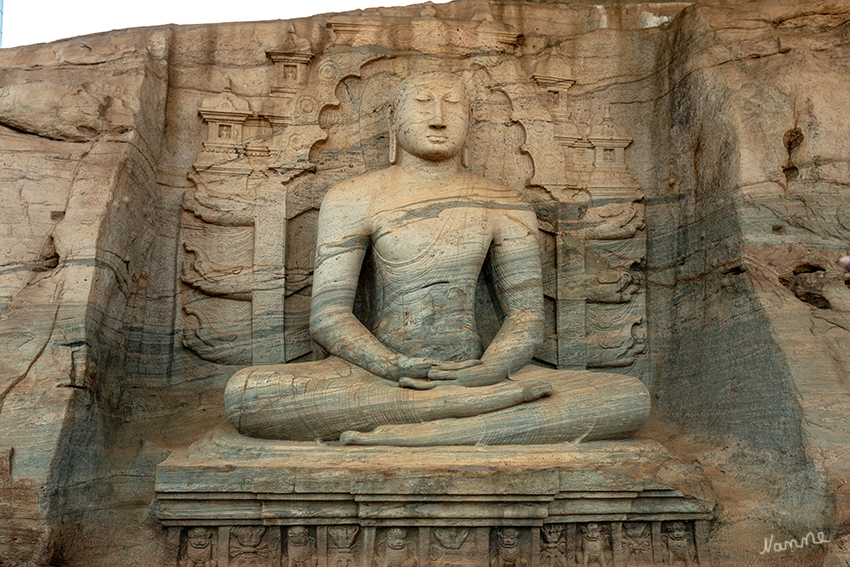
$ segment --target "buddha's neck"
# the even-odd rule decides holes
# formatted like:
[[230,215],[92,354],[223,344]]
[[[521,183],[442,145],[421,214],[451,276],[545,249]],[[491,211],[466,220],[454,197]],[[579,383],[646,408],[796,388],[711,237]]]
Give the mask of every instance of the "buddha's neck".
[[462,169],[459,156],[447,160],[439,161],[432,161],[420,158],[402,150],[399,163],[402,168],[410,174],[420,178],[431,180],[439,180],[446,179],[452,176]]

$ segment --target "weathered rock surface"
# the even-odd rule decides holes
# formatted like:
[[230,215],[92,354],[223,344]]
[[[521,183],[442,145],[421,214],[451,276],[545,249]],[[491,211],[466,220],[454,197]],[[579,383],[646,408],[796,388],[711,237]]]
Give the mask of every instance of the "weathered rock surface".
[[[582,327],[570,343],[569,327],[556,327],[542,361],[568,368],[617,368],[645,380],[654,397],[653,418],[645,432],[676,454],[698,459],[718,494],[719,511],[710,536],[715,565],[846,564],[850,528],[847,379],[850,361],[850,292],[836,260],[847,251],[850,124],[849,2],[796,2],[607,4],[501,1],[488,4],[463,0],[451,4],[375,10],[293,21],[152,28],[111,33],[0,51],[0,246],[3,256],[0,289],[0,563],[12,565],[154,565],[166,562],[167,537],[154,500],[154,469],[172,450],[184,448],[224,420],[223,389],[230,375],[242,366],[314,356],[305,329],[318,203],[332,184],[385,165],[388,143],[380,105],[416,53],[448,59],[474,84],[471,168],[475,173],[524,191],[558,243],[583,232],[595,291],[581,296],[565,285],[551,296],[563,320]],[[226,245],[212,248],[209,266],[253,261],[273,275],[256,279],[263,292],[245,302],[239,282],[201,302],[183,266],[197,260],[184,245],[209,238]],[[211,231],[184,195],[198,188],[187,176],[195,165],[200,180],[232,205],[212,209],[244,213],[272,251],[285,237],[286,253],[260,258],[246,223]],[[618,187],[642,193],[616,212],[595,205],[595,189],[591,156],[594,139],[621,144],[596,148],[629,166]],[[249,149],[217,174],[225,148],[204,147],[222,95],[229,92],[248,105],[231,107],[223,117],[244,126]],[[409,30],[413,19],[426,32],[434,17],[449,22],[479,22],[491,43],[474,44],[452,33],[436,42]],[[325,86],[285,115],[287,68],[291,63]],[[827,533],[829,544],[761,554],[767,538],[799,540],[810,531]],[[227,305],[233,314],[219,334],[201,332],[204,305]],[[631,305],[628,317],[646,317],[619,335],[608,335],[613,305]],[[562,202],[608,223],[603,231],[557,215]],[[276,266],[286,266],[284,318],[261,318],[275,309]],[[238,197],[250,194],[265,200],[278,217],[253,216]],[[617,129],[609,138],[589,136],[607,112]],[[567,149],[561,158],[547,152],[555,133]],[[622,276],[611,256],[631,257]],[[557,256],[552,265],[571,265],[569,256]],[[251,320],[249,332],[229,332]]]

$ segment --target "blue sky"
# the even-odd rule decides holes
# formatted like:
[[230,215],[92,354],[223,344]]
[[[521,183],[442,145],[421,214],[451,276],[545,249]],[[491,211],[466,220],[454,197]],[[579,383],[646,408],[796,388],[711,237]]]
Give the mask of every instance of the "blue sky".
[[[182,24],[284,19],[308,16],[328,12],[337,12],[377,6],[395,6],[418,3],[422,0],[248,0],[126,0],[119,2],[112,0],[4,0],[3,13],[2,48],[45,42],[108,30],[175,23]],[[449,0],[434,0],[435,5]]]

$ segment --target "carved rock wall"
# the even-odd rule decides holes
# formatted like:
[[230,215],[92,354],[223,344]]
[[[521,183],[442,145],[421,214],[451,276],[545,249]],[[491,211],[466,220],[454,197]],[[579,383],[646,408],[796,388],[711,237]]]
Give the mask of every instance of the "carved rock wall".
[[[407,73],[407,60],[386,50],[425,50],[433,33],[452,49],[425,58],[445,57],[461,70],[480,64],[465,77],[482,95],[473,117],[481,135],[469,147],[475,172],[523,189],[542,217],[545,255],[565,270],[548,280],[554,342],[540,360],[562,366],[625,368],[649,381],[656,397],[655,420],[645,433],[702,462],[718,489],[723,512],[713,535],[716,558],[731,564],[758,563],[762,537],[788,538],[822,528],[837,538],[847,530],[846,457],[848,291],[835,260],[845,251],[849,225],[843,192],[847,186],[847,4],[759,2],[718,6],[707,3],[608,4],[463,1],[284,22],[149,28],[0,51],[0,164],[2,247],[0,349],[0,564],[151,565],[164,562],[167,535],[152,505],[154,468],[172,448],[185,447],[223,418],[222,391],[229,374],[248,361],[241,346],[234,358],[204,359],[202,345],[237,342],[248,335],[225,330],[210,339],[188,305],[197,300],[199,265],[216,279],[211,301],[227,303],[238,326],[262,321],[260,305],[245,300],[239,269],[199,246],[196,235],[210,230],[185,198],[198,188],[186,172],[204,170],[196,179],[231,199],[245,188],[274,192],[285,180],[284,229],[256,232],[266,221],[251,214],[251,229],[216,237],[256,264],[254,238],[274,233],[287,241],[285,294],[295,306],[282,322],[303,320],[309,288],[311,232],[321,195],[335,182],[385,163],[380,115],[361,111],[380,107],[382,78]],[[302,71],[328,88],[300,101],[300,117],[286,114]],[[229,149],[210,139],[212,123],[218,138],[243,127],[232,169],[214,167]],[[478,36],[451,35],[438,21],[481,22]],[[564,338],[578,339],[590,329],[587,351],[559,350]],[[273,335],[276,323],[251,329],[251,349]],[[229,90],[240,101],[224,112],[213,100]],[[506,71],[493,46],[513,52],[516,64]],[[595,260],[571,272],[578,252]],[[614,304],[638,310],[605,316]],[[240,161],[263,161],[262,167],[240,168]],[[599,131],[607,114],[616,128]],[[289,340],[308,354],[296,333]],[[501,160],[491,147],[508,148]]]

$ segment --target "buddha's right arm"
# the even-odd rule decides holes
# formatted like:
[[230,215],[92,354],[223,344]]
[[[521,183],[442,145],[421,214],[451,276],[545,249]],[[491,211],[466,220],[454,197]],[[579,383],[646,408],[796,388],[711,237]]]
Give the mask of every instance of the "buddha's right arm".
[[[336,288],[322,282],[323,278],[315,276],[311,312],[310,328],[313,339],[333,355],[337,356],[378,376],[396,381],[403,377],[426,377],[432,362],[416,358],[407,357],[394,352],[384,345],[354,316],[350,307],[353,303],[354,295],[348,288]],[[319,271],[319,260],[317,259],[317,275]],[[320,280],[317,287],[315,280]]]
[[312,338],[330,353],[374,374],[388,379],[397,380],[402,377],[425,377],[432,364],[422,359],[406,357],[392,351],[377,339],[353,314],[352,310],[363,259],[369,244],[371,229],[361,193],[354,187],[337,186],[327,194],[320,210],[316,257],[313,282],[310,326]]

